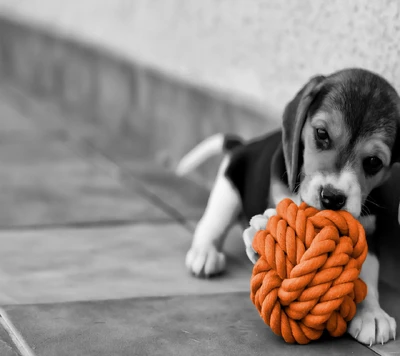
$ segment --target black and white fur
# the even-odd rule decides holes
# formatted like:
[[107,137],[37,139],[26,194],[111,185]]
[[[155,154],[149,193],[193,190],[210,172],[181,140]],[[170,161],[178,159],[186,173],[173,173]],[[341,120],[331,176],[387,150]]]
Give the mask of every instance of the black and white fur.
[[[227,154],[220,168],[205,211],[197,226],[191,247],[186,256],[186,266],[196,276],[208,276],[223,272],[226,267],[226,261],[222,248],[226,233],[235,221],[251,221],[243,235],[247,254],[254,263],[258,257],[251,247],[254,231],[264,225],[268,218],[275,213],[274,206],[286,196],[298,203],[303,201],[319,209],[347,210],[360,220],[366,229],[370,252],[362,268],[361,277],[368,286],[368,296],[359,306],[355,317],[349,326],[349,333],[364,344],[384,343],[396,337],[396,321],[382,310],[379,303],[378,283],[379,271],[379,236],[381,226],[393,226],[388,220],[395,220],[397,234],[400,221],[398,209],[400,193],[392,194],[390,198],[392,202],[382,200],[381,187],[388,183],[398,186],[390,177],[393,164],[400,160],[400,98],[391,85],[378,75],[361,69],[346,69],[326,77],[318,76],[311,79],[287,106],[283,115],[282,130],[244,144],[235,137],[216,135],[189,153],[182,161],[177,170],[179,174],[185,174],[212,154],[225,150]],[[389,210],[384,207],[396,205],[396,211]]]

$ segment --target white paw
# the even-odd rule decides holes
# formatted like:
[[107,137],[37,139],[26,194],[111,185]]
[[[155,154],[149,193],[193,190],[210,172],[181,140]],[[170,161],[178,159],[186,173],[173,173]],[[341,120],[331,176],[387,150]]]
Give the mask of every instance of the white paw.
[[255,234],[260,230],[264,230],[270,217],[276,215],[276,209],[267,209],[263,215],[257,215],[253,217],[250,221],[250,226],[244,230],[243,234],[243,238],[246,250],[246,254],[253,264],[255,264],[259,257],[257,253],[253,249],[252,245]]
[[378,306],[367,306],[360,303],[357,308],[357,312],[350,324],[348,330],[349,334],[362,343],[371,346],[378,343],[384,344],[390,340],[396,338],[396,323],[395,319],[391,317],[382,309]]
[[192,246],[188,252],[186,256],[186,265],[191,273],[198,277],[206,277],[223,272],[226,266],[226,259],[225,255],[217,250],[215,246],[211,244],[212,245],[197,247]]

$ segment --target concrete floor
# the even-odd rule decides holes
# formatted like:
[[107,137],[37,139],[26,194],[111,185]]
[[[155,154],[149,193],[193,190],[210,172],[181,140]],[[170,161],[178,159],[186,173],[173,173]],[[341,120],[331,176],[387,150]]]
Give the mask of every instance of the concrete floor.
[[[244,253],[239,229],[232,229],[227,246],[229,269],[224,276],[207,280],[195,279],[187,273],[184,264],[185,254],[190,245],[193,227],[205,207],[208,191],[187,180],[179,179],[144,158],[129,161],[114,152],[105,154],[82,139],[82,126],[73,124],[40,101],[25,97],[11,88],[0,87],[0,243],[0,304],[4,306],[0,316],[3,325],[11,324],[14,331],[9,331],[17,341],[18,349],[1,327],[0,340],[0,355],[24,355],[24,344],[36,355],[201,355],[256,355],[269,350],[270,354],[343,354],[347,352],[361,355],[374,354],[371,350],[346,337],[339,340],[327,340],[305,347],[285,345],[262,323],[248,297],[251,266]],[[400,345],[393,342],[391,348],[384,348],[380,353],[392,352]],[[393,292],[391,301],[396,300]]]
[[[43,118],[43,111],[36,115],[31,107],[44,105],[38,101],[31,103],[19,93],[6,88],[0,88],[0,146],[0,177],[1,183],[0,198],[3,204],[0,213],[0,238],[2,245],[0,252],[0,304],[33,303],[45,303],[192,293],[213,293],[225,291],[246,291],[248,287],[247,277],[250,265],[232,254],[230,275],[216,283],[194,279],[185,272],[184,261],[185,253],[189,246],[194,222],[198,219],[206,203],[207,191],[184,179],[180,179],[145,160],[121,164],[115,163],[95,150],[88,150],[83,141],[67,128],[63,117]],[[232,238],[231,250],[241,251],[240,235],[236,234],[236,244]]]

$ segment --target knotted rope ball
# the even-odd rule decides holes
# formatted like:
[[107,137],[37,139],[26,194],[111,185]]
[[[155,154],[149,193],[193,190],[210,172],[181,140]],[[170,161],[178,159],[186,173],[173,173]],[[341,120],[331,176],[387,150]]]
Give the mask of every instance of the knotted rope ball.
[[367,286],[358,276],[368,251],[365,234],[363,227],[350,213],[343,211],[318,210],[303,203],[299,206],[289,199],[285,199],[277,205],[277,215],[270,218],[265,229],[257,232],[253,241],[253,247],[260,257],[254,266],[251,281],[251,298],[265,323],[271,327],[272,331],[289,343],[306,344],[319,338],[326,329],[334,338],[343,335],[347,329],[347,323],[355,316],[356,305],[366,298]]

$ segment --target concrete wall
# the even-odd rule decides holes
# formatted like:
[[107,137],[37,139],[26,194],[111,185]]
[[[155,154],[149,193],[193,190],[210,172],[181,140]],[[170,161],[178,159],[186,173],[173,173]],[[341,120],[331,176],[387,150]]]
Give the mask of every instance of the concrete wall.
[[[383,75],[400,90],[400,69],[397,64],[400,48],[400,6],[397,0],[220,0],[82,0],[69,2],[53,0],[0,0],[0,80],[8,80],[30,93],[46,97],[65,111],[77,117],[77,122],[86,121],[97,124],[98,132],[86,132],[88,142],[108,152],[116,151],[128,160],[139,155],[149,155],[167,167],[174,168],[178,160],[198,142],[215,132],[236,133],[247,139],[280,127],[280,115],[285,105],[310,76],[350,66],[369,68]],[[205,166],[201,174],[214,180],[217,164],[216,160]]]
[[83,0],[70,2],[51,0],[0,0],[0,13],[36,21],[40,24],[71,37],[78,37],[109,48],[122,55],[145,63],[190,81],[213,88],[250,101],[260,103],[280,112],[284,104],[307,78],[317,73],[327,73],[346,66],[362,66],[382,74],[400,89],[400,68],[397,64],[400,52],[400,2],[396,0],[301,0],[135,0]]

